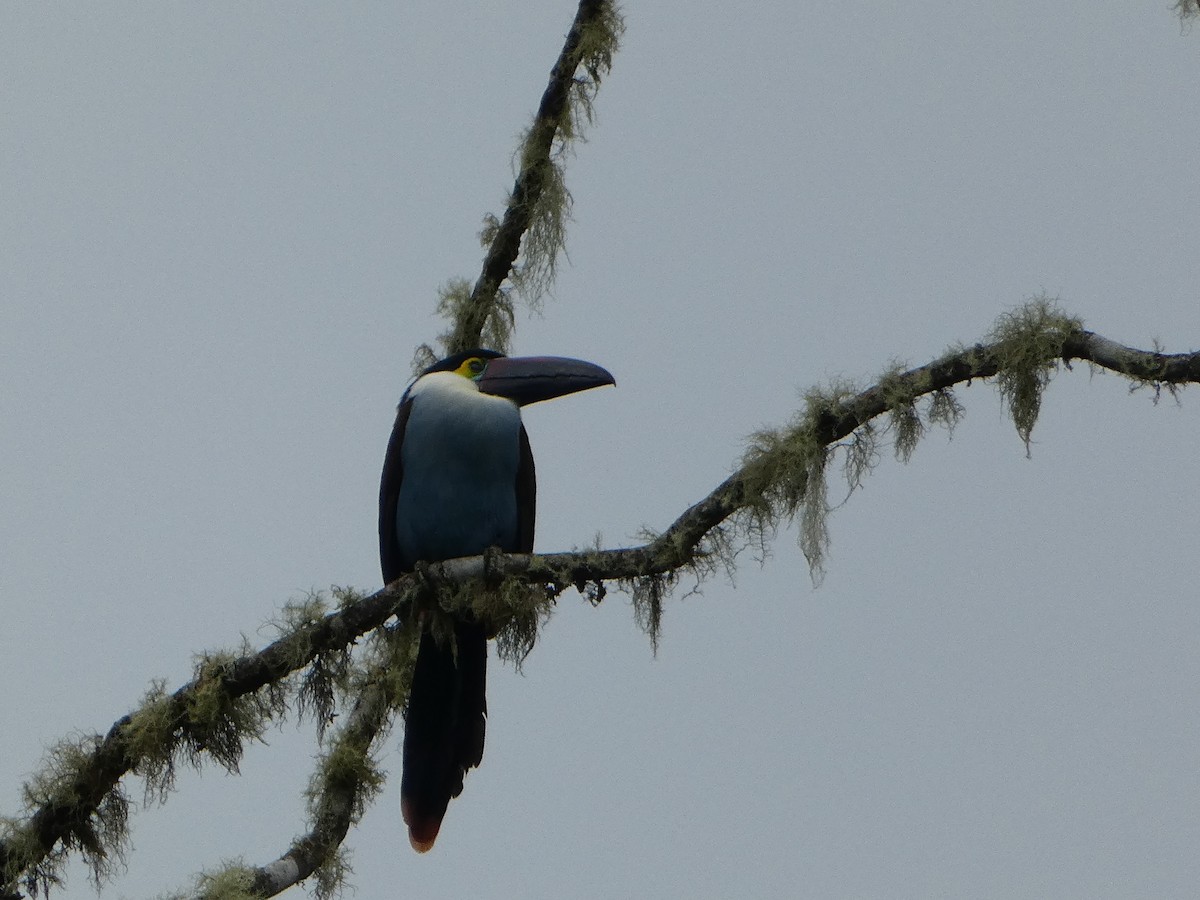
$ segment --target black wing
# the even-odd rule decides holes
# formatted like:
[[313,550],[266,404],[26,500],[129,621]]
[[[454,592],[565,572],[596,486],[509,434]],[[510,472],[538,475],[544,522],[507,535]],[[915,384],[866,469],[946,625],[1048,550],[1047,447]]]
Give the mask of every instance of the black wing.
[[384,583],[389,584],[403,573],[397,534],[397,506],[403,474],[401,446],[412,405],[406,398],[399,407],[386,453],[380,484],[378,529],[379,533],[381,569]]
[[518,516],[518,535],[517,546],[510,548],[503,548],[510,552],[525,553],[533,553],[536,512],[536,482],[534,461],[525,427],[522,423],[520,430],[519,466],[516,483],[516,489]]

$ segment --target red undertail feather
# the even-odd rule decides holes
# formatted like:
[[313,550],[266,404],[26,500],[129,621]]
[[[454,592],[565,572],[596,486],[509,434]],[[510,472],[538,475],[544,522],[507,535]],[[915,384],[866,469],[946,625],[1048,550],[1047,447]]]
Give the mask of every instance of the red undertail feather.
[[409,830],[409,838],[412,848],[418,852],[423,853],[427,852],[433,847],[440,829],[441,817],[418,817],[414,812],[409,798],[402,798],[402,812],[403,818]]

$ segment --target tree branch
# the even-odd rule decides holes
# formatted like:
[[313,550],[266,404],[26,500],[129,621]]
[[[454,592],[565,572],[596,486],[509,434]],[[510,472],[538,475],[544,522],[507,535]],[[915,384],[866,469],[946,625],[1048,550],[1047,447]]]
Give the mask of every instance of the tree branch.
[[[499,316],[507,317],[511,326],[512,308],[500,294],[501,285],[513,275],[523,239],[539,217],[548,217],[550,234],[538,265],[553,272],[554,257],[562,245],[561,222],[569,197],[562,188],[555,197],[547,197],[547,188],[556,183],[561,189],[561,173],[555,162],[555,144],[575,138],[577,130],[572,102],[580,104],[584,116],[590,118],[590,103],[602,75],[607,73],[622,26],[619,14],[612,0],[580,0],[577,12],[543,94],[533,124],[528,131],[520,153],[520,167],[502,221],[492,220],[485,235],[490,241],[481,272],[467,300],[452,309],[453,327],[444,340],[450,354],[478,346],[489,321]],[[581,65],[588,72],[585,80],[575,76]],[[503,343],[493,336],[491,343]]]
[[[639,586],[657,586],[689,568],[705,575],[726,543],[721,530],[740,515],[744,529],[773,524],[793,515],[810,485],[811,469],[792,466],[793,456],[817,446],[823,459],[831,447],[879,417],[978,378],[993,378],[1015,406],[1021,379],[1038,378],[1043,386],[1057,366],[1080,359],[1158,391],[1200,381],[1200,352],[1173,354],[1131,348],[1086,330],[1041,300],[1004,319],[988,343],[977,343],[910,370],[889,373],[867,389],[834,397],[810,395],[808,409],[794,424],[751,449],[741,467],[652,540],[636,547],[530,556],[495,554],[432,564],[338,610],[295,628],[258,652],[202,662],[193,681],[114,722],[107,735],[78,750],[78,763],[56,775],[51,789],[27,792],[41,801],[0,840],[0,865],[6,890],[46,875],[42,863],[70,850],[103,855],[121,852],[121,847],[96,846],[104,803],[120,792],[119,781],[133,771],[161,787],[170,781],[163,771],[181,751],[194,761],[208,755],[235,769],[242,738],[256,726],[239,721],[238,699],[280,688],[287,679],[327,655],[341,652],[395,616],[406,619],[412,606],[480,604],[479,592],[461,592],[465,583],[484,581],[486,594],[501,594],[506,586],[541,586],[553,597],[567,588],[617,582],[637,592]],[[329,860],[346,833],[366,782],[334,776],[336,790],[317,790],[313,830],[273,864],[253,871],[255,891],[267,896],[303,879]],[[375,685],[362,692],[339,739],[367,749],[403,704],[407,683],[387,694]],[[483,608],[498,618],[515,616],[509,594],[504,607]],[[282,710],[264,700],[265,718]],[[148,731],[167,745],[167,751],[146,739]]]
[[[119,780],[132,771],[145,776],[150,783],[161,783],[176,754],[186,751],[194,758],[204,753],[222,759],[217,737],[227,734],[235,700],[279,684],[323,655],[341,651],[395,615],[403,615],[418,599],[434,597],[432,584],[412,575],[360,601],[296,629],[257,652],[215,665],[202,664],[196,677],[169,696],[158,698],[116,721],[103,738],[96,737],[76,765],[56,778],[47,795],[24,821],[11,828],[0,843],[0,885],[6,887],[24,880],[28,886],[48,880],[39,867],[61,846],[67,849],[81,849],[97,871],[101,857],[120,852],[121,846],[92,850],[98,815],[106,798],[119,791]],[[145,738],[151,729],[167,746],[155,746]]]
[[321,881],[317,896],[332,897],[341,879],[342,871],[338,851],[350,828],[360,817],[369,803],[382,787],[383,777],[372,766],[368,768],[358,763],[371,760],[374,749],[390,729],[394,715],[405,699],[389,688],[396,683],[389,672],[376,668],[360,694],[348,719],[314,779],[311,795],[312,829],[294,842],[287,852],[274,862],[250,872],[249,889],[254,896],[272,897],[316,873]]
[[[145,738],[149,720],[170,745],[170,751],[213,756],[229,765],[237,759],[225,745],[237,699],[273,688],[324,655],[343,651],[396,615],[405,620],[413,605],[479,603],[480,591],[460,592],[461,586],[480,581],[495,594],[511,583],[541,586],[552,598],[566,589],[615,581],[633,589],[690,568],[704,575],[724,546],[720,530],[735,517],[748,516],[743,525],[773,524],[796,513],[796,499],[809,488],[809,471],[788,465],[799,447],[819,446],[821,454],[878,417],[973,380],[996,377],[1002,393],[1013,379],[1044,378],[1059,364],[1082,360],[1158,391],[1200,381],[1200,352],[1170,354],[1127,347],[1081,327],[1041,302],[1006,318],[989,342],[951,352],[923,366],[888,374],[867,389],[836,398],[810,397],[809,408],[795,424],[749,452],[742,466],[654,539],[632,548],[535,555],[488,555],[433,564],[339,610],[297,628],[254,654],[203,664],[192,682],[115,722],[105,737],[80,753],[78,765],[58,778],[55,789],[0,840],[0,870],[7,889],[32,876],[53,853],[93,846],[98,814],[123,777],[133,771],[154,781],[157,766],[167,765],[161,748],[152,754]],[[317,804],[317,826],[262,877],[262,887],[294,882],[311,873],[341,840],[349,823],[346,801],[332,796]],[[347,727],[346,738],[369,744],[384,725],[384,709],[402,706],[405,685],[392,696],[361,695]],[[286,878],[276,875],[284,864],[295,867]],[[512,616],[512,605],[490,611]]]

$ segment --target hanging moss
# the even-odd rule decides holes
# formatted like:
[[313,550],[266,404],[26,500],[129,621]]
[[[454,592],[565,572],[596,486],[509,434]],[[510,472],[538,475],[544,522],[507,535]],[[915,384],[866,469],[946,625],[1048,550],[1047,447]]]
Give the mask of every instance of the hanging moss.
[[925,433],[925,426],[913,402],[906,402],[892,407],[889,413],[889,427],[893,434],[894,453],[897,460],[908,464],[916,447]]
[[[442,357],[452,352],[455,329],[459,323],[471,319],[475,310],[471,283],[464,279],[456,278],[447,282],[439,291],[437,313],[454,324],[439,337],[442,352],[436,353],[425,344],[420,347],[414,361],[414,375],[419,373]],[[509,291],[498,288],[486,307],[479,342],[488,348],[503,353],[508,353],[515,322],[515,312]]]
[[426,343],[422,343],[415,349],[411,364],[412,375],[415,377],[436,363],[439,357],[432,347]]
[[[823,575],[825,557],[829,544],[826,470],[832,450],[820,436],[824,422],[840,417],[844,410],[841,406],[856,394],[849,383],[839,383],[826,390],[811,390],[804,396],[805,410],[787,429],[757,432],[743,461],[746,502],[756,528],[761,530],[762,522],[799,518],[799,543],[808,563],[813,583],[819,583]],[[855,452],[855,460],[867,465],[875,452],[867,433]],[[852,461],[846,473],[852,482],[866,471]]]
[[862,484],[865,478],[879,462],[880,457],[876,433],[872,423],[868,421],[859,426],[841,446],[845,456],[843,467],[845,478],[850,492],[857,490]]
[[[352,646],[343,646],[313,654],[312,642],[299,640],[292,643],[294,666],[304,666],[302,673],[293,679],[299,683],[296,690],[297,712],[300,719],[311,715],[316,721],[319,741],[324,738],[325,730],[332,721],[340,697],[344,697],[349,690],[353,660]],[[330,602],[321,592],[310,592],[304,599],[286,603],[274,625],[280,638],[303,635],[321,622],[330,610]],[[339,611],[362,599],[363,595],[354,589],[332,586],[330,594]]]
[[30,893],[47,895],[50,888],[61,884],[62,869],[70,852],[80,853],[97,888],[124,861],[129,842],[128,828],[129,800],[119,786],[90,782],[91,758],[103,739],[93,734],[71,741],[62,741],[50,748],[40,770],[21,789],[26,816],[40,809],[72,809],[92,795],[104,797],[91,812],[70,822],[59,844],[48,854],[42,854],[40,842],[30,828],[8,819],[3,825],[13,864],[3,875],[5,884],[13,884],[19,879]]
[[877,384],[889,411],[888,428],[892,435],[894,454],[897,460],[907,463],[925,431],[925,426],[916,408],[916,401],[922,392],[913,379],[905,377],[902,365],[896,362],[881,376]]
[[934,391],[929,398],[926,416],[929,423],[944,427],[952,435],[954,429],[959,423],[965,414],[965,410],[952,388],[945,388]]
[[373,686],[378,687],[391,704],[398,709],[403,708],[409,693],[412,675],[419,647],[420,632],[414,620],[400,625],[385,626],[372,632],[366,640],[361,662],[354,671],[348,696],[356,698]]
[[512,664],[519,672],[524,661],[532,651],[543,626],[554,609],[553,596],[543,585],[524,583],[521,579],[505,579],[496,592],[496,607],[508,610],[506,619],[497,632],[495,638],[499,658]]
[[625,586],[631,596],[636,624],[649,636],[652,652],[656,655],[661,637],[664,600],[673,590],[677,581],[677,573],[671,572],[628,580]]
[[372,755],[373,742],[364,742],[350,727],[341,731],[332,743],[330,750],[321,756],[306,793],[311,818],[315,821],[325,814],[321,804],[333,791],[345,797],[350,804],[352,825],[358,820],[382,789],[386,779]]
[[261,900],[261,895],[254,891],[255,872],[240,860],[226,861],[222,868],[216,871],[199,873],[195,878],[193,890],[186,893],[179,893],[163,896],[161,900]]
[[164,680],[155,680],[145,695],[139,708],[132,714],[124,732],[129,752],[138,761],[132,770],[144,780],[146,801],[164,802],[175,785],[175,758],[178,748],[176,732],[179,726],[181,711],[178,704],[166,693]]
[[[203,656],[197,666],[194,689],[188,694],[182,740],[182,749],[189,763],[198,768],[206,753],[233,775],[237,773],[246,740],[261,741],[267,725],[287,711],[288,686],[286,682],[273,682],[259,691],[232,698],[224,685],[225,676],[231,672],[238,655],[224,652]],[[249,653],[248,646],[242,653]]]
[[1061,359],[1066,341],[1083,330],[1081,321],[1062,312],[1055,299],[1043,295],[1000,317],[990,336],[1000,370],[996,377],[997,385],[1020,437],[1030,453],[1032,431],[1039,415],[1042,395]]
[[349,862],[349,852],[343,847],[338,847],[337,851],[330,856],[323,864],[317,867],[313,874],[315,881],[313,892],[316,900],[331,900],[342,895],[345,891],[349,883],[348,879],[354,870]]

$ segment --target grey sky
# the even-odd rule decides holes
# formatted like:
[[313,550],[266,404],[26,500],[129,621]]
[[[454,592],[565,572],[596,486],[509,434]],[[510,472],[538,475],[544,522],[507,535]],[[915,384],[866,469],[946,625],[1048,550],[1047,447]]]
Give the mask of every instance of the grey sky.
[[[479,271],[479,219],[502,204],[516,138],[536,105],[574,5],[543,0],[518,4],[6,4],[0,37],[0,565],[6,692],[0,811],[15,812],[20,781],[57,737],[106,728],[159,676],[180,685],[197,651],[270,640],[265,622],[285,599],[332,583],[378,587],[374,508],[379,468],[414,346],[442,330],[432,313],[438,285]],[[988,384],[961,391],[968,415],[951,440],[934,432],[905,467],[888,458],[831,521],[833,548],[824,585],[814,591],[791,531],[780,534],[762,570],[747,553],[738,577],[670,603],[657,660],[619,594],[596,609],[566,596],[521,676],[493,664],[487,751],[426,858],[407,850],[394,779],[349,842],[361,900],[392,897],[1192,897],[1200,877],[1200,629],[1195,396],[1176,406],[1079,367],[1052,384],[1029,460]],[[788,419],[803,387],[843,377],[866,382],[894,359],[921,364],[953,342],[979,340],[1000,312],[1044,290],[1100,333],[1130,344],[1188,350],[1200,339],[1200,188],[1195,172],[1200,36],[1181,33],[1166,4],[1009,2],[1000,4],[627,3],[627,39],[598,101],[599,122],[567,172],[575,203],[569,256],[543,318],[520,321],[515,350],[592,358],[615,373],[619,387],[531,409],[526,417],[539,467],[539,549],[633,542],[640,527],[661,528],[726,476],[752,430]],[[248,753],[241,778],[186,774],[170,804],[138,811],[129,866],[113,895],[150,897],[229,857],[268,862],[303,828],[299,795],[311,768],[310,730],[288,726]],[[91,894],[77,867],[65,895]],[[383,765],[398,777],[398,731]]]

